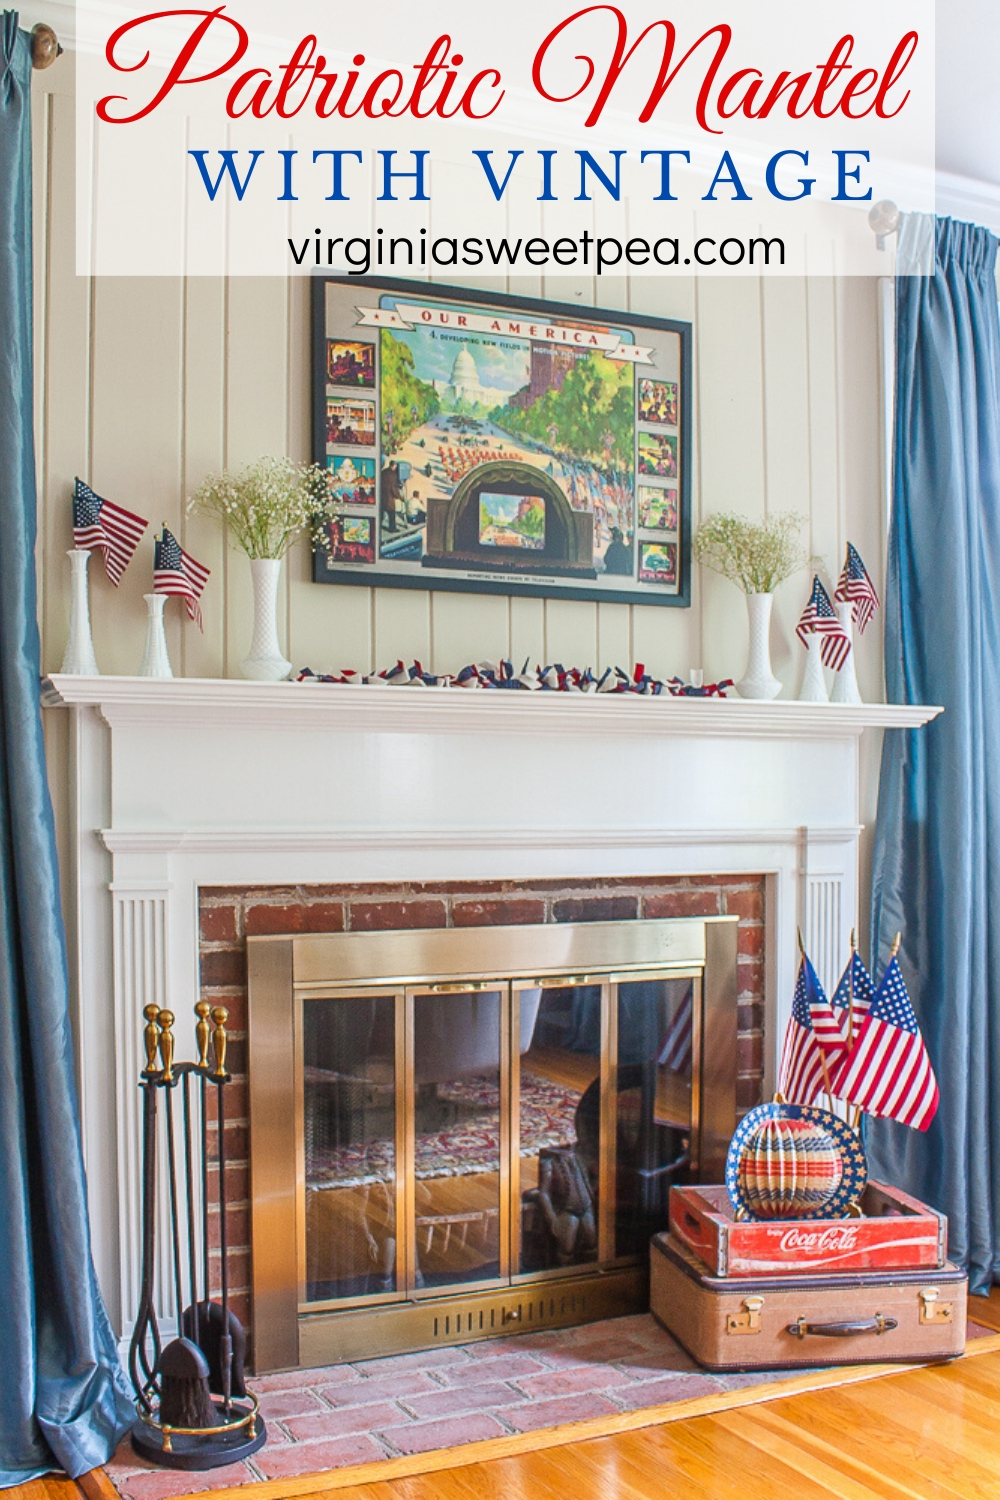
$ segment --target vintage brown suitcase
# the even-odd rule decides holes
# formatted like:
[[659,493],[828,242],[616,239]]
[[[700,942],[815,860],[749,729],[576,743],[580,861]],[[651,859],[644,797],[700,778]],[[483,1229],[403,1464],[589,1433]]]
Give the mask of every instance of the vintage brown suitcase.
[[873,1362],[911,1362],[950,1359],[965,1351],[967,1276],[950,1263],[937,1270],[882,1271],[836,1275],[783,1274],[757,1278],[721,1278],[711,1275],[703,1264],[671,1235],[659,1234],[651,1244],[651,1310],[660,1322],[701,1365],[716,1372],[805,1368]]

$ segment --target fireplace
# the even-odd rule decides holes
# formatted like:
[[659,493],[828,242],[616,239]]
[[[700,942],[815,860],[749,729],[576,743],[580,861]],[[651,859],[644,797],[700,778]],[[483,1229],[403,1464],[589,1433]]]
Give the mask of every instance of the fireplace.
[[737,916],[248,938],[253,1348],[257,1372],[303,1364],[309,1366],[584,1321],[644,1307],[649,1237],[666,1224],[668,1192],[674,1182],[719,1179],[736,1116]]
[[[192,1007],[200,992],[231,1009],[233,1071],[244,1073],[246,934],[583,922],[741,913],[736,1101],[743,1110],[774,1086],[776,1050],[792,996],[799,926],[825,984],[835,983],[858,912],[861,738],[870,728],[916,728],[938,711],[920,706],[769,703],[605,696],[321,687],[246,682],[57,676],[44,685],[49,734],[66,747],[65,770],[53,778],[67,836],[62,850],[81,1119],[95,1265],[114,1326],[126,1342],[140,1297],[141,1117],[136,1078],[143,1064],[142,1013],[147,1003],[174,1009],[179,1056],[194,1052]],[[230,1288],[239,1315],[249,1316],[252,1262],[245,1183],[249,1174],[243,1080],[229,1090]],[[511,766],[530,765],[530,795],[482,794],[511,786]],[[174,1310],[169,1277],[157,1292],[167,1328]]]

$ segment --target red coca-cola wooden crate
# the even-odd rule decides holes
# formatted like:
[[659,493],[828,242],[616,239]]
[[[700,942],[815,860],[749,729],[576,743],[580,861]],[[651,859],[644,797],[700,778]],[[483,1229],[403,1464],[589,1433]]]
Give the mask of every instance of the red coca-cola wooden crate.
[[947,1217],[895,1188],[869,1181],[861,1200],[862,1217],[806,1220],[737,1221],[725,1186],[672,1187],[669,1212],[671,1232],[718,1277],[757,1276],[783,1271],[802,1274],[884,1269],[942,1268],[947,1258]]

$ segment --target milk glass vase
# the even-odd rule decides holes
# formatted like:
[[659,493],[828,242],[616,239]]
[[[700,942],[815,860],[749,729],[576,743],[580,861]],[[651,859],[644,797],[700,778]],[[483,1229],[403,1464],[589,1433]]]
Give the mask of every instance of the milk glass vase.
[[70,561],[72,586],[69,632],[61,670],[64,675],[100,675],[95,656],[91,631],[87,569],[91,554],[89,550],[73,548],[67,552]]
[[241,664],[241,671],[246,678],[258,681],[279,681],[287,679],[291,671],[291,662],[284,657],[280,648],[277,629],[277,602],[282,558],[251,558],[249,563],[253,590],[253,630],[249,654]]
[[851,642],[851,650],[836,676],[830,699],[833,703],[850,704],[860,704],[862,700],[856,674],[853,611],[854,607],[852,601],[834,601],[834,607],[846,635]]
[[772,593],[747,593],[746,598],[749,632],[748,660],[743,678],[735,684],[741,699],[771,700],[781,692],[781,682],[773,674],[770,658],[770,629],[773,600]]
[[282,561],[294,541],[312,525],[318,537],[322,535],[322,519],[329,510],[330,501],[323,470],[317,465],[299,464],[288,458],[262,457],[236,474],[225,471],[207,478],[189,505],[189,510],[216,516],[224,524],[236,545],[248,556],[252,583],[253,627],[249,653],[240,665],[244,676],[255,681],[282,681],[290,675],[292,665],[281,652],[277,626],[277,602]]
[[704,520],[692,538],[692,550],[698,562],[737,585],[746,597],[749,638],[748,660],[743,677],[735,686],[741,698],[762,701],[775,699],[783,687],[770,666],[770,629],[774,589],[805,564],[805,555],[797,539],[804,520],[795,514],[776,514],[758,522],[734,513],[719,513]]

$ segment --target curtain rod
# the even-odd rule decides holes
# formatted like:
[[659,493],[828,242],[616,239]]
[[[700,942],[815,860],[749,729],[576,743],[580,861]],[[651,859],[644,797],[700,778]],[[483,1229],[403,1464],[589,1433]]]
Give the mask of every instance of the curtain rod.
[[876,245],[879,250],[885,250],[886,239],[900,228],[902,216],[894,201],[886,199],[875,203],[869,211],[868,220],[870,227],[876,236]]
[[56,34],[50,25],[40,22],[33,27],[31,33],[31,54],[33,67],[40,70],[49,67],[63,51]]

